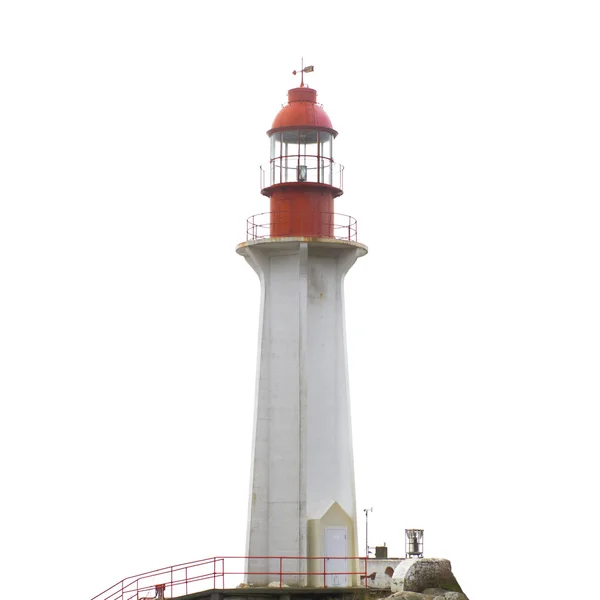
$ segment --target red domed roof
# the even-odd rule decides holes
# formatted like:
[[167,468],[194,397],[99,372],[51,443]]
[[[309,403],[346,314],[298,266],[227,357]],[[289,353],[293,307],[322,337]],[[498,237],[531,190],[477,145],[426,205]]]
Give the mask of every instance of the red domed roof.
[[332,132],[335,138],[337,132],[333,129],[331,121],[326,113],[320,105],[316,103],[316,90],[306,87],[301,87],[288,90],[288,104],[281,109],[273,121],[272,127],[267,133],[270,135],[274,130],[304,127],[324,129]]

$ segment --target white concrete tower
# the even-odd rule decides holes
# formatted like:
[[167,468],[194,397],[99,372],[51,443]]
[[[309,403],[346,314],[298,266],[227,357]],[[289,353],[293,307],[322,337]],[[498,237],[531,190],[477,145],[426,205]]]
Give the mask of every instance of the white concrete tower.
[[288,91],[288,103],[279,111],[268,134],[270,141],[270,162],[262,171],[262,194],[270,198],[270,211],[248,219],[247,240],[236,248],[258,274],[261,285],[261,304],[251,484],[246,555],[251,557],[247,562],[248,582],[264,586],[279,579],[280,566],[288,574],[283,581],[291,585],[349,586],[358,584],[357,576],[345,573],[358,571],[356,562],[346,558],[310,559],[296,557],[353,557],[358,556],[355,491],[344,312],[344,277],[357,259],[367,253],[367,247],[356,241],[356,221],[351,216],[335,214],[334,199],[342,194],[343,167],[333,161],[332,144],[337,134],[323,108],[316,101],[316,91],[302,85]]

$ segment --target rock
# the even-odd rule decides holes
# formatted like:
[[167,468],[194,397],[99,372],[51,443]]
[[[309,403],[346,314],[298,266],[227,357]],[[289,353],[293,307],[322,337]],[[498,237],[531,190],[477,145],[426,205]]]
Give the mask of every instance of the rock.
[[447,597],[447,592],[463,592],[452,573],[450,561],[445,559],[427,558],[405,560],[396,567],[391,582],[391,592],[398,592],[405,591],[422,592],[427,589],[443,589],[445,600],[463,600],[459,598],[451,598]]
[[411,591],[402,591],[396,593],[389,597],[390,599],[392,598],[395,600],[434,600],[433,596]]
[[422,591],[423,594],[433,596],[435,600],[468,600],[466,596],[462,593],[441,588],[427,588]]
[[273,581],[268,584],[269,589],[270,588],[278,588],[283,587],[281,588],[286,588],[290,587],[288,585],[283,583],[281,585],[279,581]]

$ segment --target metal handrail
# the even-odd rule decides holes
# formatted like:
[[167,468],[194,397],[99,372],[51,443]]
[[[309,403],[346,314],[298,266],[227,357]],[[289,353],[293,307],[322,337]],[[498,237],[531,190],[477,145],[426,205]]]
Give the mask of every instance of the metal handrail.
[[[321,233],[318,237],[357,242],[357,220],[353,217],[349,215],[338,213],[315,212],[310,216],[318,222],[325,224],[333,233],[329,235]],[[294,217],[294,211],[275,211],[271,212],[266,212],[253,215],[247,219],[247,241],[269,238],[271,237],[271,225],[280,225],[282,218],[287,218],[291,221]],[[315,223],[309,223],[309,229]],[[302,222],[300,226],[302,229]]]
[[[343,190],[343,182],[344,166],[336,162],[331,158],[309,154],[294,154],[280,156],[272,158],[269,163],[260,166],[260,187],[264,189],[273,185],[289,183],[318,183],[331,186]],[[300,179],[299,175],[301,166],[306,168],[306,179]]]
[[[301,575],[323,577],[323,587],[327,587],[327,576],[336,575],[359,576],[364,581],[363,585],[368,588],[368,557],[327,556],[227,556],[218,556],[179,564],[131,576],[124,579],[95,596],[90,600],[149,600],[148,594],[156,594],[151,598],[162,599],[168,591],[171,598],[182,596],[207,589],[217,589],[217,583],[221,589],[225,589],[226,577],[237,576],[266,575],[278,578],[279,588],[284,586],[286,577]],[[226,559],[230,564],[234,561],[243,561],[248,566],[250,560],[277,560],[280,568],[274,571],[264,570],[254,570],[232,568],[226,569],[225,564]],[[327,563],[329,559],[342,559],[348,561],[359,561],[364,563],[364,569],[359,571],[327,571]],[[323,561],[323,571],[284,570],[284,561]],[[197,569],[207,567],[202,573],[194,573],[192,569]],[[201,584],[209,581],[208,585]]]

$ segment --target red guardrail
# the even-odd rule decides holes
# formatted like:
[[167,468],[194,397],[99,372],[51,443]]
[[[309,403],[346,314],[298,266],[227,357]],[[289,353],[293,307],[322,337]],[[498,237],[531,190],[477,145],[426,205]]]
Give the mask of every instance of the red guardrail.
[[272,237],[271,233],[272,225],[279,230],[284,229],[282,223],[287,222],[291,225],[292,221],[303,230],[326,231],[331,235],[320,233],[318,237],[323,237],[348,241],[357,241],[357,221],[353,216],[337,213],[323,213],[319,212],[309,215],[311,219],[310,223],[295,222],[293,211],[275,211],[253,215],[247,219],[247,241]]
[[[240,576],[247,577],[266,575],[270,583],[278,582],[280,587],[286,585],[286,578],[293,578],[300,576],[316,577],[320,583],[322,576],[322,587],[328,587],[328,577],[343,576],[359,576],[364,586],[368,588],[367,561],[366,557],[290,557],[286,556],[272,557],[261,556],[251,557],[232,556],[230,557],[214,557],[171,566],[127,577],[94,597],[90,600],[142,600],[172,598],[210,589],[229,589],[247,585],[240,580]],[[364,566],[364,571],[345,571],[327,570],[329,560],[337,561],[342,560]],[[248,561],[277,561],[280,569],[273,571],[265,570],[247,570]],[[322,561],[323,570],[315,571],[301,570],[302,561]],[[288,570],[289,561],[297,561],[296,570]]]

